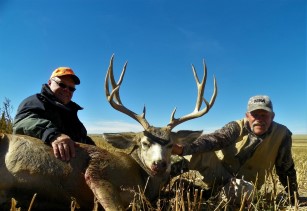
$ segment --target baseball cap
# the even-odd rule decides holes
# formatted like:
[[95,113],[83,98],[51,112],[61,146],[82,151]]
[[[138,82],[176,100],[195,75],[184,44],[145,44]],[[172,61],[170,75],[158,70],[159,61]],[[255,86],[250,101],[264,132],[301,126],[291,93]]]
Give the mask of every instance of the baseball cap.
[[262,109],[271,112],[273,112],[273,106],[271,101],[269,97],[265,95],[256,95],[258,96],[254,96],[249,99],[247,107],[247,112],[250,112],[255,110]]
[[80,79],[77,77],[72,69],[68,67],[59,67],[57,68],[53,71],[53,72],[50,77],[50,79],[56,77],[61,76],[70,75],[74,81],[76,85],[80,84]]

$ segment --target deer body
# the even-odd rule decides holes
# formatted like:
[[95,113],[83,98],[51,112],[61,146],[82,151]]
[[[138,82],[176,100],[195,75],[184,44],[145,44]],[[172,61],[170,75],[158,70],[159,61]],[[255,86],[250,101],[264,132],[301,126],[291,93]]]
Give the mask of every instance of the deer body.
[[[16,200],[21,201],[20,194],[28,193],[24,203],[29,204],[34,193],[37,193],[37,198],[35,204],[39,204],[37,208],[45,210],[52,207],[62,210],[68,210],[72,199],[75,198],[80,207],[86,210],[93,208],[94,198],[94,193],[106,210],[120,210],[126,208],[133,199],[133,190],[137,193],[138,187],[144,188],[147,181],[148,175],[132,157],[122,152],[112,152],[94,146],[81,144],[76,149],[76,157],[71,159],[69,162],[64,162],[54,157],[51,147],[44,144],[42,141],[32,137],[19,135],[5,135],[3,134],[0,141],[1,160],[0,161],[0,190],[6,190],[8,199],[13,196]],[[168,174],[164,172],[163,174],[150,177],[146,193],[151,197],[157,196],[158,187],[166,181]]]
[[[144,132],[129,134],[125,133],[109,134],[104,134],[105,140],[118,148],[131,149],[129,153],[120,152],[95,146],[80,144],[76,149],[76,156],[66,163],[54,157],[51,147],[46,145],[40,140],[29,136],[0,134],[0,205],[13,197],[22,204],[23,200],[28,205],[34,193],[38,193],[33,207],[39,210],[68,210],[72,200],[77,202],[81,210],[91,210],[94,205],[94,197],[106,211],[125,210],[133,199],[135,192],[143,191],[148,199],[151,200],[157,197],[161,188],[169,177],[171,166],[171,154],[173,143],[179,140],[187,141],[196,139],[203,131],[185,131],[171,132],[173,128],[183,122],[200,117],[207,113],[213,105],[217,94],[216,82],[214,85],[214,91],[209,104],[203,97],[206,78],[206,66],[204,65],[204,76],[200,84],[194,67],[192,67],[198,90],[196,106],[193,112],[178,119],[174,117],[176,109],[172,112],[170,123],[164,127],[155,127],[150,125],[145,118],[145,106],[142,114],[138,115],[124,106],[121,101],[119,91],[126,68],[126,63],[118,83],[115,82],[113,72],[113,55],[105,78],[105,93],[108,101],[113,108],[133,118],[143,126]],[[200,110],[203,100],[207,106]],[[110,91],[109,84],[113,87]]]

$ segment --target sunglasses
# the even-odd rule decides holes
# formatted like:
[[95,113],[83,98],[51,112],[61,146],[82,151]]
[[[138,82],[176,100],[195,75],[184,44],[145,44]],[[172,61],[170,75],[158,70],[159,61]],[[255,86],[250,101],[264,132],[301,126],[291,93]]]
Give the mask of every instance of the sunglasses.
[[73,92],[77,89],[76,88],[68,86],[65,84],[61,82],[55,81],[57,80],[52,79],[59,87],[63,89],[67,88],[69,91]]

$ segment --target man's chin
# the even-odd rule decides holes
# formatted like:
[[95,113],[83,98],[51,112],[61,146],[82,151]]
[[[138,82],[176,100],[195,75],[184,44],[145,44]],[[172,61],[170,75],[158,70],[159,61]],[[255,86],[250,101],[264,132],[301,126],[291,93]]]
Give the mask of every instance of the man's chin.
[[70,101],[70,99],[62,99],[58,101],[62,102],[61,103],[65,105],[69,103]]
[[262,135],[266,132],[266,128],[263,126],[254,126],[253,130],[254,134],[258,135]]

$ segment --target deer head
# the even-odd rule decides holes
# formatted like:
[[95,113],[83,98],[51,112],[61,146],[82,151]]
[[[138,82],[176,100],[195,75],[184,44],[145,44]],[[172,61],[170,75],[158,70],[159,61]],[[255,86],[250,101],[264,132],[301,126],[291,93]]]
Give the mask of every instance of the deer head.
[[[135,158],[150,175],[156,175],[163,174],[170,171],[170,162],[171,150],[173,143],[171,136],[172,136],[172,129],[178,125],[186,121],[203,116],[205,114],[211,109],[215,101],[217,94],[217,86],[215,77],[214,79],[214,90],[210,102],[203,98],[207,74],[207,69],[204,61],[203,63],[204,69],[204,75],[201,82],[200,82],[194,66],[192,65],[193,74],[196,81],[198,92],[195,108],[191,113],[179,118],[175,118],[176,107],[171,114],[170,122],[165,127],[157,127],[151,126],[145,118],[146,112],[146,107],[144,106],[142,114],[137,114],[124,106],[120,98],[119,90],[123,80],[127,65],[127,61],[124,65],[120,76],[118,82],[115,81],[113,71],[113,63],[114,55],[112,55],[105,80],[105,93],[108,101],[113,108],[131,117],[141,124],[144,129],[139,139],[140,140],[139,149]],[[203,101],[207,105],[201,109]],[[110,83],[112,87],[110,91]]]

